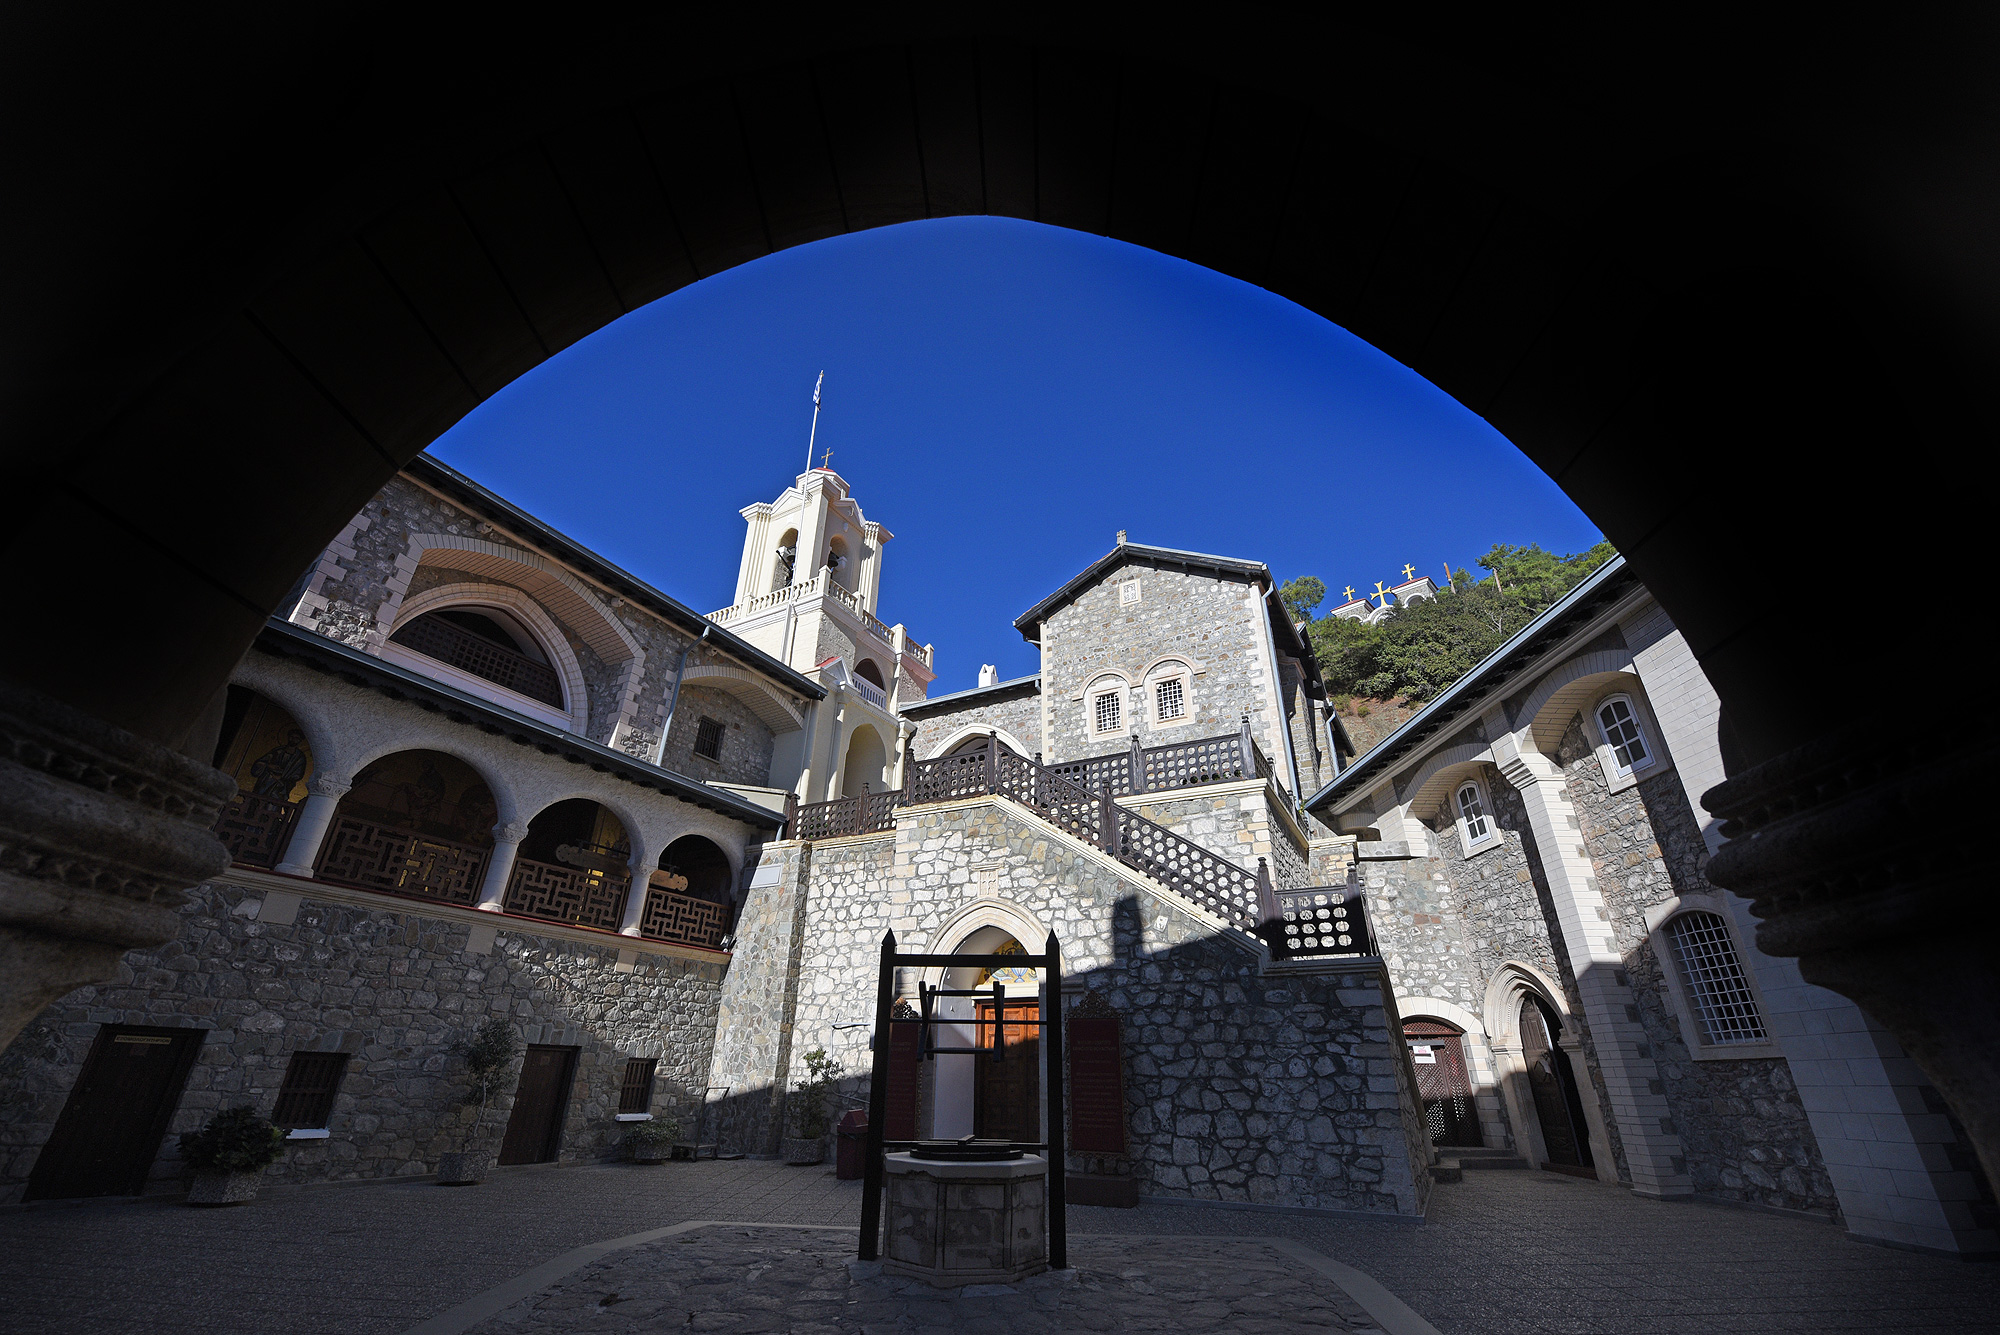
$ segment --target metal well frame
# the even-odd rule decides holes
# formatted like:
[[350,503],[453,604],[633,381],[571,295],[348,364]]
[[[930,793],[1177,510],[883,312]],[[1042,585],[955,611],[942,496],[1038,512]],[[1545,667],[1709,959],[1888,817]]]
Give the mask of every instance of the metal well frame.
[[[985,1056],[997,1063],[1005,1060],[1005,990],[1001,984],[988,989],[921,988],[922,1012],[909,1018],[894,1015],[896,970],[900,967],[1036,967],[1044,973],[1039,1017],[1045,1066],[1042,1084],[1047,1138],[1044,1142],[1008,1142],[1009,1149],[1043,1152],[1047,1158],[1048,1256],[1051,1269],[1067,1269],[1065,1177],[1065,1083],[1062,1057],[1061,958],[1058,937],[1050,931],[1042,954],[898,954],[894,930],[885,932],[882,943],[871,1074],[863,1197],[858,1254],[862,1261],[878,1260],[886,1152],[916,1148],[921,1141],[885,1139],[890,1051],[889,1035],[891,1024],[921,1024],[920,1060],[932,1060],[937,1054]],[[992,1048],[937,1047],[931,1042],[931,1024],[997,1025]],[[997,1002],[993,1019],[936,1019],[931,1012],[933,999],[946,996],[989,997]]]

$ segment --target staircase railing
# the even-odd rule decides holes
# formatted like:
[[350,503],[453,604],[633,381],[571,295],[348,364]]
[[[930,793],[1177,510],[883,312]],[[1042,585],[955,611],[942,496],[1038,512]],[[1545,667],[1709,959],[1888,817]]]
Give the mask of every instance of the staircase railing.
[[1048,766],[1051,770],[1091,790],[1122,796],[1272,776],[1271,766],[1253,737],[1246,714],[1237,732],[1143,748],[1134,733],[1126,750]]

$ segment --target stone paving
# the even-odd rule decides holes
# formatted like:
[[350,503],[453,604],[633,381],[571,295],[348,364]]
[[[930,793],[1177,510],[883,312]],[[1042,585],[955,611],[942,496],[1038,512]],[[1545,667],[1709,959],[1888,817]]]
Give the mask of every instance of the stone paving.
[[[0,1334],[149,1335],[197,1330],[225,1335],[395,1335],[572,1249],[695,1219],[851,1226],[858,1218],[859,1184],[837,1182],[826,1169],[728,1161],[667,1165],[504,1169],[479,1188],[445,1190],[427,1182],[267,1189],[251,1206],[192,1210],[169,1198],[79,1204],[51,1203],[0,1210]],[[2000,1332],[2000,1269],[1855,1243],[1830,1224],[1700,1204],[1654,1202],[1584,1180],[1520,1171],[1482,1173],[1434,1190],[1425,1226],[1177,1206],[1070,1210],[1072,1248],[1081,1262],[1101,1237],[1280,1239],[1305,1245],[1374,1277],[1446,1335],[1648,1335],[1652,1332],[1797,1331]]]
[[591,1265],[471,1329],[477,1335],[519,1335],[523,1332],[636,1332],[675,1329],[731,1335],[870,1335],[891,1331],[923,1335],[1038,1335],[1061,1331],[1210,1331],[1241,1335],[1281,1335],[1301,1331],[1332,1335],[1378,1335],[1380,1328],[1340,1291],[1266,1243],[1193,1237],[1153,1240],[1107,1237],[1080,1238],[1071,1250],[1071,1268],[1008,1285],[989,1284],[947,1289],[882,1274],[880,1264],[854,1261],[852,1240],[837,1234],[716,1226],[632,1249]]

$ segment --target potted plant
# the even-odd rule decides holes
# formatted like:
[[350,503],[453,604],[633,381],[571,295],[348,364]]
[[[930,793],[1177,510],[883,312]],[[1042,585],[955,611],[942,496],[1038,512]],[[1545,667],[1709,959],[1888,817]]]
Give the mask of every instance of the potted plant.
[[194,1175],[186,1200],[191,1205],[220,1206],[247,1202],[254,1198],[262,1171],[282,1156],[286,1133],[246,1106],[218,1111],[199,1133],[184,1133],[179,1139],[180,1154]]
[[787,1113],[794,1133],[783,1140],[783,1157],[786,1164],[801,1165],[817,1164],[824,1161],[826,1136],[830,1127],[829,1099],[845,1068],[822,1049],[814,1049],[803,1057],[807,1075],[794,1082],[795,1092],[788,1101]]
[[475,1185],[483,1179],[488,1167],[488,1155],[474,1147],[482,1132],[488,1104],[508,1075],[516,1049],[512,1028],[507,1019],[496,1017],[488,1021],[455,1050],[466,1067],[467,1092],[463,1101],[468,1105],[476,1105],[477,1111],[461,1136],[458,1150],[441,1154],[437,1174],[438,1185]]
[[655,1116],[653,1120],[634,1124],[628,1132],[625,1143],[630,1158],[634,1163],[657,1164],[667,1159],[679,1135],[679,1124],[676,1118]]

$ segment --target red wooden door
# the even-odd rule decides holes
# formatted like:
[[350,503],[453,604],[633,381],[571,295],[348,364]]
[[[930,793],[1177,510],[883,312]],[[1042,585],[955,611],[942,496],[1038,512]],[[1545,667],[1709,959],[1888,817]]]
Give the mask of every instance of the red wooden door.
[[[999,1063],[983,1054],[974,1058],[976,1069],[974,1130],[978,1137],[1032,1143],[1041,1141],[1040,1088],[1040,1034],[1038,1001],[1009,1002],[1005,1006],[1005,1050]],[[992,1048],[997,1030],[992,1024],[979,1025],[979,1047]],[[991,1020],[995,1012],[991,1001],[978,1004],[978,1019]]]
[[1403,1024],[1403,1033],[1410,1052],[1427,1127],[1433,1145],[1475,1147],[1483,1143],[1473,1103],[1472,1090],[1464,1058],[1462,1030],[1435,1020],[1413,1019]]

